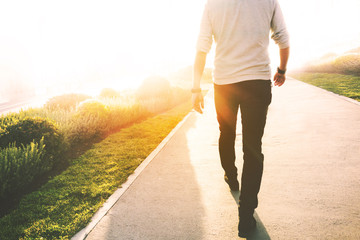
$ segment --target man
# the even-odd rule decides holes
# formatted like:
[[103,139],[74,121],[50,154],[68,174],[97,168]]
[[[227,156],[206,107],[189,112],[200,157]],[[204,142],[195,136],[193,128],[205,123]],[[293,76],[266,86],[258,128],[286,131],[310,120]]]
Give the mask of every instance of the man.
[[268,107],[271,101],[271,76],[270,63],[268,55],[269,33],[272,33],[271,37],[280,48],[280,64],[273,78],[275,86],[281,86],[285,81],[285,75],[289,53],[289,38],[280,7],[277,0],[208,0],[205,6],[197,46],[197,52],[194,65],[193,97],[193,108],[201,114],[204,103],[200,87],[200,80],[202,76],[207,56],[212,44],[213,37],[216,43],[216,50],[214,74],[215,105],[220,129],[219,150],[221,164],[225,172],[224,178],[231,190],[235,191],[239,190],[239,183],[237,177],[237,169],[235,165],[235,153],[234,149],[238,108],[240,107],[242,127],[243,153],[243,169],[241,179],[241,192],[239,202],[239,223],[238,228],[240,237],[246,237],[256,226],[256,222],[253,216],[254,210],[258,205],[257,197],[260,187],[263,170],[263,162],[264,158],[261,148]]

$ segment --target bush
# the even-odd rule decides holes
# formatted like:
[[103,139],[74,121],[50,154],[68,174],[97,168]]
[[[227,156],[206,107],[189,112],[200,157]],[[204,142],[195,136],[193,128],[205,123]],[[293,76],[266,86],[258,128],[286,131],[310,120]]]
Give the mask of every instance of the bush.
[[120,93],[113,89],[109,88],[105,88],[104,90],[103,88],[99,96],[101,98],[117,98],[121,96]]
[[92,97],[89,96],[84,94],[64,94],[66,95],[57,96],[52,98],[45,104],[45,108],[46,108],[53,111],[56,110],[64,110],[69,111],[76,108],[76,107],[79,103],[88,99]]
[[334,60],[333,65],[337,70],[337,71],[341,73],[348,74],[360,75],[360,54],[348,54],[339,57]]
[[307,72],[320,73],[333,73],[353,75],[360,76],[360,54],[356,53],[351,53],[349,54],[342,55],[340,56],[335,58],[333,55],[325,56],[319,61],[314,62],[307,65],[304,70]]
[[105,201],[128,177],[141,162],[161,141],[191,109],[190,101],[180,107],[169,112],[135,125],[111,136],[106,140],[96,145],[79,158],[75,159],[68,169],[52,179],[38,190],[29,194],[23,198],[16,209],[0,219],[0,239],[69,239],[77,232],[87,225],[93,215]]
[[306,71],[310,72],[325,73],[337,73],[338,71],[334,66],[332,63],[326,62],[328,63],[322,63],[314,65],[308,65],[310,66],[306,67]]
[[27,146],[16,147],[15,143],[13,143],[7,148],[0,150],[0,200],[5,198],[5,196],[10,195],[18,191],[20,191],[29,186],[35,178],[50,170],[51,166],[51,162],[49,162],[47,158],[44,158],[45,151],[44,138],[43,138],[37,143],[33,141]]
[[6,118],[2,121],[3,125],[0,130],[0,148],[5,148],[12,144],[17,147],[19,147],[22,145],[27,145],[34,141],[38,142],[44,137],[44,141],[46,153],[46,157],[53,161],[59,155],[65,150],[65,146],[62,134],[60,134],[57,128],[54,124],[47,120],[39,117],[33,118],[26,117],[23,119],[14,118]]
[[67,124],[75,113],[76,109],[74,109],[70,111],[59,109],[55,110],[51,110],[47,108],[30,108],[25,110],[20,110],[19,114],[21,119],[22,118],[28,117],[33,118],[38,117],[42,118],[47,119],[57,124],[55,125],[58,126],[60,132],[62,130],[63,126]]
[[83,102],[78,106],[76,114],[80,116],[93,116],[106,117],[108,113],[108,109],[102,102],[95,100],[88,100]]
[[13,124],[19,120],[25,117],[20,114],[16,113],[10,113],[4,116],[0,117],[0,137],[1,135],[1,131],[9,125]]
[[102,103],[98,101],[94,100],[90,100],[84,102],[79,105],[76,112],[73,117],[70,121],[65,130],[66,139],[70,145],[83,143],[92,139],[100,136],[108,131],[110,127],[108,124],[109,118],[109,109]]
[[110,129],[108,130],[112,131],[120,129],[120,128],[125,126],[125,125],[133,123],[138,120],[149,116],[149,112],[143,106],[138,103],[133,104],[129,106],[123,105],[110,105],[109,108],[109,125]]

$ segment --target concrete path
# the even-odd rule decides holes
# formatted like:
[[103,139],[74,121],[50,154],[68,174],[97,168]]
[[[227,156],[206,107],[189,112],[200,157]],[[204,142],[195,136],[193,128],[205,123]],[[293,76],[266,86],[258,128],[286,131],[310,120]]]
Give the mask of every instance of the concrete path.
[[[347,101],[340,97],[317,88],[295,80],[288,80],[282,88],[273,88],[273,101],[269,109],[268,120],[263,141],[263,149],[265,156],[265,168],[257,212],[257,230],[249,239],[360,239],[360,105]],[[150,239],[198,239],[209,240],[237,239],[237,200],[239,192],[231,193],[223,179],[223,172],[219,162],[217,142],[218,130],[213,101],[213,94],[211,90],[205,101],[205,111],[203,115],[193,112],[162,149],[122,195],[117,202],[88,235],[87,240]],[[240,172],[242,163],[241,135],[239,122],[237,143],[237,162]]]

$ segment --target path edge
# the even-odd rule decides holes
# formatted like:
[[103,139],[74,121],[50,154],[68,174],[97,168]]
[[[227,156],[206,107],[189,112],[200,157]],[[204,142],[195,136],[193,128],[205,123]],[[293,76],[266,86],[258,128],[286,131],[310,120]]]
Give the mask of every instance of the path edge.
[[312,87],[316,88],[326,93],[328,93],[334,96],[342,99],[349,102],[357,105],[360,106],[360,102],[351,98],[338,94],[322,88],[302,81],[297,79],[290,76],[287,78],[290,80],[295,80],[300,82],[306,85],[308,85]]
[[183,125],[187,120],[194,112],[192,109],[175,127],[150,154],[135,170],[128,178],[126,182],[122,184],[120,188],[119,188],[112,194],[98,211],[94,215],[91,219],[89,224],[84,228],[74,235],[70,240],[84,240],[102,219],[116,203],[121,197],[129,188],[132,184],[143,171],[149,164],[161,151],[175,134]]

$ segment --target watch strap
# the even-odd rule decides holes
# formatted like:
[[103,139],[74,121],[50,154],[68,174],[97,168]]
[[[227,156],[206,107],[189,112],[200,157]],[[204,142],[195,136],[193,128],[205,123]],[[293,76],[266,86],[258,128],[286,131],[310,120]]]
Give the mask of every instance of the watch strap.
[[281,70],[278,66],[277,71],[279,74],[285,74],[286,72],[286,70]]

